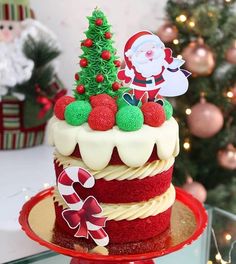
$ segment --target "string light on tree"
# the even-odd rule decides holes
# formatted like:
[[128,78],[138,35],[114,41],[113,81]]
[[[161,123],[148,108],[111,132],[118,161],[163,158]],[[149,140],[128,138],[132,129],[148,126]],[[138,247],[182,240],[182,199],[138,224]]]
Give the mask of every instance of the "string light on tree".
[[186,22],[187,18],[188,17],[184,14],[179,15],[177,18],[176,16],[176,21],[179,22],[183,23]]
[[179,59],[182,59],[183,58],[181,54],[177,55],[178,60]]
[[185,111],[186,115],[190,115],[192,112],[193,111],[189,108],[188,107]]
[[233,238],[232,237],[230,234],[226,234],[225,236],[225,240],[228,241],[229,241]]
[[188,23],[188,25],[192,28],[196,27],[195,26],[195,22],[192,20],[191,19]]
[[185,139],[184,143],[183,144],[183,148],[187,151],[189,151],[191,147],[190,140],[189,139]]
[[174,45],[178,45],[179,44],[179,40],[178,39],[174,39],[173,42]]

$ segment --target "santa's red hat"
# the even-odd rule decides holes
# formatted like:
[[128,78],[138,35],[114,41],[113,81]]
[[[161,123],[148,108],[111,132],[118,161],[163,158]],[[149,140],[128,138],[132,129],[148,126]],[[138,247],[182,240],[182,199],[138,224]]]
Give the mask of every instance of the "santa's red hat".
[[164,44],[157,35],[153,34],[152,32],[146,31],[142,31],[133,35],[127,42],[124,49],[125,60],[128,67],[130,68],[133,66],[128,58],[128,57],[133,55],[139,47],[141,45],[147,42],[152,42],[156,43],[159,48],[165,48]]

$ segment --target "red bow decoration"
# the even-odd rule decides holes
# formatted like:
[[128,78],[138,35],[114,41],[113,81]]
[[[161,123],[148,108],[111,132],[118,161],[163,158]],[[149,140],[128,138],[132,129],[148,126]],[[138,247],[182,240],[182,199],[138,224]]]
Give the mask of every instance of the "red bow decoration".
[[106,218],[104,217],[97,217],[93,216],[96,215],[102,212],[102,209],[95,198],[93,196],[89,196],[84,202],[82,208],[78,211],[71,209],[67,209],[62,212],[62,215],[65,220],[70,228],[73,229],[79,227],[79,228],[74,236],[77,237],[83,237],[88,238],[89,233],[90,229],[89,227],[89,223],[99,228],[104,227],[106,222]]
[[[40,87],[38,86],[40,85],[36,85],[35,88],[35,90],[38,95],[36,99],[37,102],[43,106],[38,115],[38,118],[44,118],[47,113],[53,106],[58,99],[63,96],[67,93],[67,90],[65,89],[63,89],[57,92],[53,98],[49,98],[42,92]],[[60,88],[57,88],[57,89],[58,90]],[[56,85],[55,83],[54,85]],[[55,86],[57,87],[59,86]]]

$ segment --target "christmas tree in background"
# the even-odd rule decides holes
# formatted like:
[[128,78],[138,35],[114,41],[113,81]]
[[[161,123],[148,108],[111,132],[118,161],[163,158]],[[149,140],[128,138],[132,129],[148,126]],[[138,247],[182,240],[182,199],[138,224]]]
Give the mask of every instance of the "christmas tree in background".
[[80,57],[80,61],[81,71],[75,75],[76,80],[76,84],[75,97],[80,100],[89,99],[89,97],[93,95],[106,93],[112,97],[117,96],[120,85],[117,81],[117,71],[120,66],[120,62],[116,55],[116,51],[113,47],[112,33],[110,31],[111,27],[108,23],[107,19],[101,10],[95,9],[93,12],[91,17],[88,17],[89,23],[89,28],[85,33],[86,39],[81,42],[81,46],[83,53]]
[[[175,182],[181,185],[188,180],[184,187],[198,193],[204,201],[204,185],[208,192],[208,203],[236,212],[236,105],[236,20],[234,0],[216,0],[212,1],[194,0],[189,1],[169,0],[166,7],[167,19],[157,32],[162,41],[174,51],[174,55],[185,60],[185,68],[192,72],[189,91],[186,95],[176,100],[175,113],[180,126],[181,148],[180,156],[178,158],[175,173]],[[195,182],[190,182],[192,177]]]

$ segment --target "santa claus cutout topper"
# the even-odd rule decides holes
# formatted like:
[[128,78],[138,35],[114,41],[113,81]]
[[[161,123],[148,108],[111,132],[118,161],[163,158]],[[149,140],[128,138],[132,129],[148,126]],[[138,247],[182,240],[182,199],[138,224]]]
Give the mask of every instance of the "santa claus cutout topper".
[[127,42],[124,49],[124,55],[126,66],[124,70],[119,71],[118,78],[126,83],[130,83],[130,86],[133,90],[133,94],[127,93],[123,95],[124,100],[131,105],[137,105],[146,93],[148,97],[148,101],[152,101],[163,104],[162,100],[158,98],[158,95],[169,97],[179,96],[185,93],[188,88],[188,80],[187,78],[191,73],[185,70],[179,68],[184,64],[184,60],[172,57],[172,50],[168,48],[165,48],[165,46],[158,36],[148,31],[141,31],[132,36]]

